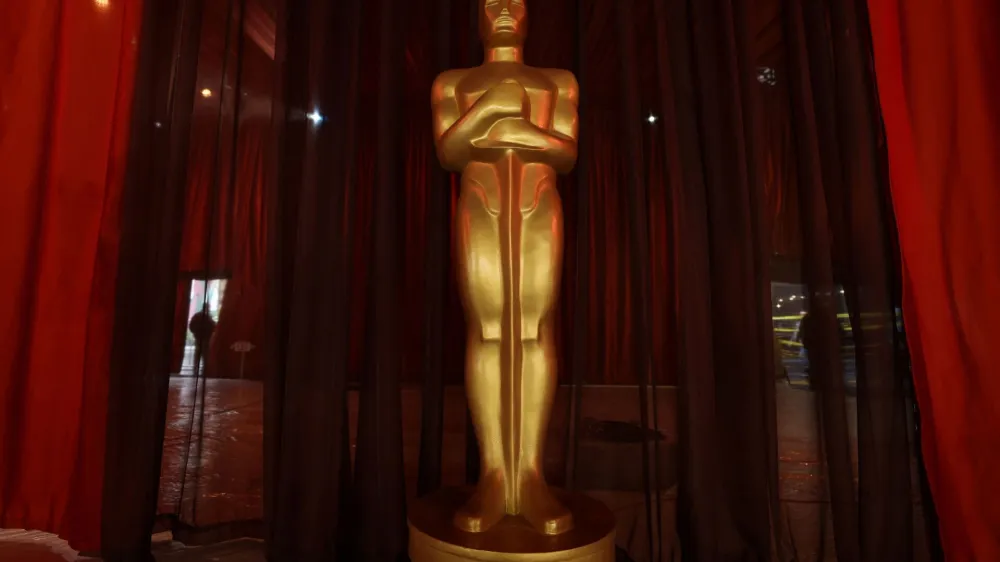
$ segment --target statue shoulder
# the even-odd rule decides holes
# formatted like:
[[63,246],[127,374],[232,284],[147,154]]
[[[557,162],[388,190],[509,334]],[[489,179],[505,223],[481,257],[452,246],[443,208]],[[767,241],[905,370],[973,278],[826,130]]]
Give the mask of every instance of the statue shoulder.
[[549,78],[557,87],[561,98],[577,102],[579,97],[579,86],[576,77],[571,71],[563,69],[551,69],[547,71]]
[[444,72],[438,75],[435,79],[432,86],[432,97],[434,100],[447,99],[455,96],[455,92],[458,85],[461,80],[467,73],[467,69],[452,69]]

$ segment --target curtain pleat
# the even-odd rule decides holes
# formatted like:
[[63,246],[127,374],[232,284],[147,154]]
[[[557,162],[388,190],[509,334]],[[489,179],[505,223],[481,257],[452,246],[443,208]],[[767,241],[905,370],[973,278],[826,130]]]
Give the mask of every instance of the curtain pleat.
[[827,2],[833,39],[836,109],[841,160],[832,164],[841,166],[844,174],[841,190],[828,190],[828,195],[839,198],[844,217],[839,235],[849,259],[843,265],[847,298],[857,351],[858,389],[859,522],[862,560],[911,559],[914,553],[909,431],[905,356],[900,360],[898,349],[902,338],[896,319],[896,304],[900,302],[898,292],[893,290],[897,276],[891,232],[895,227],[888,204],[888,185],[883,174],[888,162],[877,146],[880,134],[869,47],[864,40],[869,35],[867,22],[857,2]]
[[143,24],[144,34],[139,67],[148,70],[137,78],[135,109],[125,188],[122,204],[121,243],[108,403],[107,443],[102,523],[102,558],[113,562],[152,559],[149,551],[157,497],[167,399],[167,390],[181,242],[181,225],[202,10],[200,0],[180,2],[148,2]]
[[365,560],[392,562],[404,555],[407,547],[402,441],[402,407],[400,389],[402,328],[399,313],[404,302],[401,263],[403,256],[398,234],[402,216],[401,167],[397,164],[402,158],[402,130],[400,126],[404,60],[402,31],[410,10],[390,0],[382,0],[378,6],[378,84],[376,114],[377,131],[376,168],[373,190],[374,205],[373,220],[373,298],[370,302],[369,353],[370,366],[362,375],[358,421],[358,449],[356,463],[356,486],[360,496],[357,514],[360,526],[357,558]]
[[[582,408],[583,387],[588,369],[586,351],[587,347],[588,325],[583,321],[571,321],[582,316],[581,312],[590,306],[590,249],[592,245],[588,173],[591,143],[578,143],[578,156],[574,179],[574,195],[577,202],[571,230],[568,223],[565,231],[572,232],[572,239],[568,233],[564,239],[574,241],[573,251],[566,251],[566,260],[574,260],[575,277],[572,281],[574,301],[569,308],[572,312],[570,324],[573,328],[568,344],[572,352],[569,364],[572,381],[567,423],[564,486],[571,490],[575,488],[579,458],[579,433],[583,415]],[[585,65],[586,34],[589,12],[593,10],[592,4],[582,1],[576,2],[576,76],[581,92],[586,92],[589,84],[589,74]],[[585,94],[581,94],[578,110],[580,123],[588,122],[591,104]]]
[[747,33],[746,4],[739,2],[673,2],[656,5],[656,30],[666,48],[659,53],[661,109],[666,117],[664,139],[674,204],[676,283],[679,458],[678,532],[685,560],[766,560],[772,555],[777,504],[773,381],[770,352],[771,330],[760,300],[768,291],[760,207],[763,195],[757,160],[759,156],[755,92],[748,79],[752,72]]
[[[354,506],[349,490],[350,466],[347,400],[348,329],[343,320],[347,315],[351,279],[345,273],[351,254],[344,237],[347,199],[354,168],[349,132],[359,124],[352,116],[358,81],[350,77],[355,72],[361,7],[358,2],[293,2],[288,2],[278,17],[277,74],[274,132],[277,177],[268,186],[271,224],[268,228],[267,329],[270,353],[265,388],[265,515],[268,560],[306,561],[331,560],[350,538],[344,532],[340,512]],[[314,112],[321,112],[322,120],[307,118]]]
[[[649,383],[652,365],[650,354],[650,300],[648,296],[648,200],[646,194],[642,123],[635,44],[633,0],[619,0],[615,13],[621,60],[621,73],[618,79],[622,86],[619,96],[620,136],[625,140],[626,166],[625,190],[629,201],[628,217],[629,233],[629,297],[625,306],[619,306],[619,311],[631,313],[630,335],[632,365],[638,382],[639,422],[643,429],[651,428]],[[650,440],[643,439],[641,450],[641,473],[646,505],[647,551],[651,560],[663,550],[659,526],[654,527],[654,513],[659,513],[660,502],[653,499],[653,476],[655,467],[651,466]]]
[[[831,237],[831,221],[824,187],[839,185],[838,169],[824,165],[823,158],[840,158],[822,152],[822,135],[831,133],[829,123],[819,123],[835,117],[823,111],[822,103],[831,100],[812,94],[830,85],[821,82],[829,70],[809,59],[811,41],[823,49],[829,39],[824,26],[817,30],[814,19],[808,29],[820,37],[810,38],[806,31],[805,10],[796,2],[787,2],[785,6],[786,38],[790,53],[789,78],[793,84],[791,98],[798,151],[799,190],[803,240],[803,276],[808,289],[808,316],[803,319],[805,346],[809,356],[810,376],[818,386],[818,407],[833,518],[834,540],[838,556],[844,560],[860,560],[856,502],[848,425],[838,312],[838,286],[835,282],[832,252],[837,248]],[[829,64],[825,49],[820,56],[822,63]],[[836,143],[827,142],[829,150],[838,150]]]
[[[421,408],[421,430],[417,494],[422,495],[438,489],[441,485],[444,408],[444,356],[446,351],[444,333],[450,258],[450,202],[452,177],[437,165],[435,150],[427,150],[422,154],[428,189],[426,196],[426,247],[424,263],[425,287],[424,308],[425,330],[423,385]],[[436,0],[434,23],[434,72],[439,73],[449,69],[452,62],[452,2],[448,0]]]

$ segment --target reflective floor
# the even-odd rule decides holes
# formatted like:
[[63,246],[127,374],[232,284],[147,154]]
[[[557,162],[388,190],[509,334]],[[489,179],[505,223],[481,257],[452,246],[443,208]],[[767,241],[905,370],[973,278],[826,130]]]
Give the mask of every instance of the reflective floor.
[[[195,385],[194,379],[177,378],[171,384],[171,400],[160,502],[162,512],[181,513],[183,519],[201,526],[237,519],[261,517],[261,456],[262,431],[261,388],[257,382],[212,379],[205,384],[204,438],[201,447],[201,462],[197,464],[197,439],[191,439],[188,476],[181,475]],[[640,488],[640,446],[626,437],[622,439],[607,435],[637,430],[639,412],[636,388],[622,387],[588,387],[583,395],[585,458],[589,459],[580,476],[582,487],[608,504],[619,516],[619,544],[637,560],[643,560],[646,541],[644,498]],[[780,495],[790,529],[788,538],[801,560],[833,560],[832,524],[821,470],[815,394],[797,380],[776,383],[780,465]],[[658,427],[661,437],[663,542],[672,542],[674,525],[674,445],[676,441],[675,394],[672,388],[658,389]],[[464,480],[465,410],[463,388],[449,387],[445,396],[443,479],[445,484],[461,484]],[[403,390],[404,463],[409,492],[414,492],[419,451],[420,388]],[[556,398],[550,429],[545,467],[556,476],[562,469],[568,392],[563,387]],[[846,404],[852,442],[856,440],[856,398],[848,397]],[[349,400],[352,435],[356,433],[357,395],[353,392]],[[916,540],[923,541],[923,523],[917,511]],[[186,498],[181,511],[176,510],[182,487]],[[193,434],[197,435],[199,416],[195,417]]]
[[[176,377],[171,383],[159,506],[162,514],[179,514],[182,521],[202,526],[262,517],[262,388],[260,383],[235,380],[206,380],[202,389],[195,378]],[[580,478],[584,488],[610,506],[617,514],[619,545],[637,561],[646,560],[645,507],[638,477],[640,448],[635,439],[639,410],[634,387],[589,387],[583,394],[584,439],[588,461]],[[835,560],[829,506],[826,502],[817,440],[815,395],[801,386],[779,381],[777,391],[781,499],[790,531],[788,538],[801,560]],[[667,388],[657,390],[663,491],[661,498],[663,539],[668,545],[673,542],[675,490],[672,467],[676,435],[674,390]],[[460,484],[464,479],[465,408],[462,388],[447,388],[445,404],[443,477],[446,484]],[[241,541],[200,549],[183,549],[166,541],[157,546],[159,561],[221,560],[227,562],[262,561],[259,542]],[[419,446],[420,388],[406,388],[403,393],[404,461],[409,490],[414,490]],[[45,562],[73,559],[67,546],[54,550],[36,540],[13,541],[0,535],[0,561]],[[552,417],[546,463],[548,470],[559,472],[564,446],[567,392],[561,388]],[[353,393],[349,402],[353,436],[357,417],[357,396]],[[846,406],[849,420],[856,419],[856,401],[849,397]],[[916,541],[923,542],[923,522],[917,509]],[[856,439],[856,428],[851,428],[852,440]]]

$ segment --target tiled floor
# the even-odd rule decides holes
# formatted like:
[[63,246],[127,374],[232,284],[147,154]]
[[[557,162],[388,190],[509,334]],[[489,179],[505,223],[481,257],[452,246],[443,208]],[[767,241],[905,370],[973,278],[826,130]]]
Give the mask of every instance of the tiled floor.
[[[209,380],[204,389],[204,416],[194,405],[197,393],[194,379],[176,378],[172,381],[161,485],[160,512],[181,513],[184,520],[203,526],[221,522],[261,518],[262,395],[259,383],[229,380]],[[814,393],[777,384],[781,497],[791,532],[786,539],[795,548],[800,560],[833,560],[831,524],[824,492],[817,437]],[[638,562],[645,559],[646,530],[644,496],[639,490],[639,449],[635,443],[611,443],[600,439],[588,441],[586,472],[580,476],[582,484],[617,513],[619,542]],[[625,423],[615,426],[602,425],[603,433],[627,431],[630,423],[639,421],[636,389],[621,387],[588,387],[583,394],[583,416],[589,419]],[[664,543],[671,544],[674,535],[673,448],[669,444],[676,443],[675,402],[673,389],[659,389],[657,404],[663,466],[662,524]],[[462,388],[447,388],[445,401],[443,478],[446,484],[460,484],[464,478],[465,409]],[[240,541],[196,549],[184,549],[163,540],[157,546],[157,560],[183,562],[218,560],[226,562],[255,562],[263,558],[257,541]],[[50,544],[25,534],[16,542],[0,534],[0,562],[55,562],[74,559],[65,544],[53,551]],[[414,489],[419,448],[420,390],[408,387],[403,393],[404,459],[409,489]],[[553,411],[546,464],[551,471],[559,471],[564,446],[567,394],[562,388]],[[352,427],[357,419],[357,395],[352,393],[350,404]],[[856,403],[852,397],[846,404],[849,419],[856,419]],[[919,541],[924,527],[919,521],[915,528]],[[821,526],[827,527],[822,541]]]

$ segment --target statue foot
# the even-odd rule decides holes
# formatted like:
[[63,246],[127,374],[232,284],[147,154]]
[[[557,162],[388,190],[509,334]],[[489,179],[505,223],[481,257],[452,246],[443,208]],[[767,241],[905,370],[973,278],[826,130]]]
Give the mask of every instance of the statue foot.
[[548,486],[540,475],[534,473],[530,473],[525,475],[521,490],[521,514],[535,530],[548,535],[557,535],[570,531],[573,527],[573,517],[571,511],[555,498]]
[[485,532],[502,519],[506,514],[504,479],[501,471],[493,471],[482,476],[473,495],[463,507],[458,510],[453,521],[456,527],[464,532],[477,533]]

